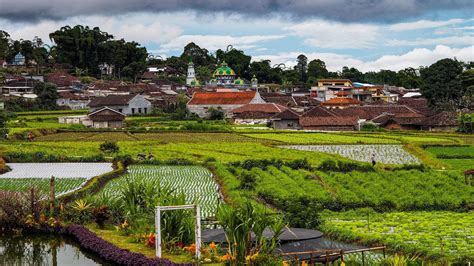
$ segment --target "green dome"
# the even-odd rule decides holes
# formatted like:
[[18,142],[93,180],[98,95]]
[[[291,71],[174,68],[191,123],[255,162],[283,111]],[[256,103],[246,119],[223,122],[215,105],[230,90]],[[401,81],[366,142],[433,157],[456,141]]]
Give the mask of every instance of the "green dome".
[[235,74],[234,70],[227,65],[225,61],[220,65],[221,66],[214,71],[214,76],[221,76],[230,75],[235,76]]
[[241,78],[240,80],[240,76],[238,79],[234,80],[234,84],[237,85],[243,85],[244,83],[244,82]]
[[198,80],[194,79],[191,81],[191,85],[194,86],[199,86],[200,84]]
[[251,80],[252,82],[256,81],[254,82],[258,82],[258,78],[257,80],[256,75],[253,75],[252,79]]

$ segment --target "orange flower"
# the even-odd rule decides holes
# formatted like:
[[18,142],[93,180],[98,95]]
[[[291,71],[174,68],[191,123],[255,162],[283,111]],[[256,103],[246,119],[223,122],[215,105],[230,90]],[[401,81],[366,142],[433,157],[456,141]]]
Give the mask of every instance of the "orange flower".
[[228,253],[220,257],[220,261],[222,262],[226,262],[230,260],[230,256]]
[[209,245],[209,247],[211,250],[215,250],[217,247],[217,245],[213,242],[212,241]]
[[192,245],[185,247],[184,246],[184,250],[185,250],[193,254],[195,254],[196,250],[196,248],[195,244],[192,244]]

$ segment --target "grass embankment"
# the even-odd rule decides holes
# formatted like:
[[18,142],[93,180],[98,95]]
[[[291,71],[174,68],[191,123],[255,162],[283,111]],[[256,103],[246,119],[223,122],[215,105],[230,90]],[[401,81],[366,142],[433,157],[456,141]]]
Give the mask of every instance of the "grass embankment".
[[[86,225],[86,227],[93,232],[103,239],[111,243],[120,248],[128,250],[134,252],[143,254],[148,257],[154,257],[156,256],[154,248],[147,247],[144,243],[136,243],[132,236],[126,236],[118,233],[112,225],[107,226],[106,228],[102,229],[97,228],[97,226],[93,224]],[[163,257],[172,261],[176,263],[188,263],[194,261],[194,258],[189,254],[172,254],[164,253]]]

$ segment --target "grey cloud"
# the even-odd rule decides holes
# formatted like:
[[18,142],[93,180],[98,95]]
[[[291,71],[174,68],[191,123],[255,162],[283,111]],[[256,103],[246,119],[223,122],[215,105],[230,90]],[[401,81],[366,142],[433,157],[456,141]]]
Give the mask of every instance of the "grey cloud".
[[249,16],[263,16],[278,13],[286,14],[294,18],[307,17],[319,17],[344,22],[367,21],[389,22],[398,21],[411,17],[415,17],[431,11],[444,10],[460,10],[466,12],[472,12],[474,8],[474,1],[470,0],[236,0],[110,0],[0,0],[0,17],[12,21],[35,21],[43,19],[50,19],[57,20],[82,15],[110,15],[125,14],[131,12],[170,12],[190,10],[200,13],[227,12],[241,14]]

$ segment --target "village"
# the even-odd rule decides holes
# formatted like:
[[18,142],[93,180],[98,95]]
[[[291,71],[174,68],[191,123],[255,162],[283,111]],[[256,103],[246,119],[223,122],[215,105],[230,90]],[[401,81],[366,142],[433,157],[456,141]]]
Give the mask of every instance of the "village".
[[[186,106],[192,116],[209,119],[213,110],[221,114],[223,119],[230,119],[234,124],[253,125],[266,125],[275,129],[338,131],[359,131],[365,127],[378,127],[389,130],[411,130],[444,131],[454,130],[459,124],[456,112],[443,111],[439,112],[429,107],[428,102],[417,89],[407,89],[386,84],[378,85],[354,82],[348,79],[319,79],[306,91],[301,91],[296,87],[280,88],[270,84],[259,84],[255,75],[250,81],[241,79],[224,61],[212,74],[212,79],[201,83],[197,79],[192,61],[189,61],[185,85],[159,78],[157,74],[167,68],[149,67],[142,75],[137,83],[102,80],[87,84],[81,83],[80,79],[64,71],[59,70],[43,76],[7,75],[2,86],[2,96],[6,99],[18,97],[33,100],[37,97],[33,91],[35,85],[40,82],[53,83],[57,88],[58,95],[56,100],[58,108],[74,110],[86,109],[90,111],[87,115],[59,117],[59,123],[72,124],[80,124],[95,128],[123,128],[126,116],[152,115],[155,108],[162,111],[173,109],[178,103],[180,95],[186,102]],[[24,65],[24,57],[18,53],[12,66]]]

